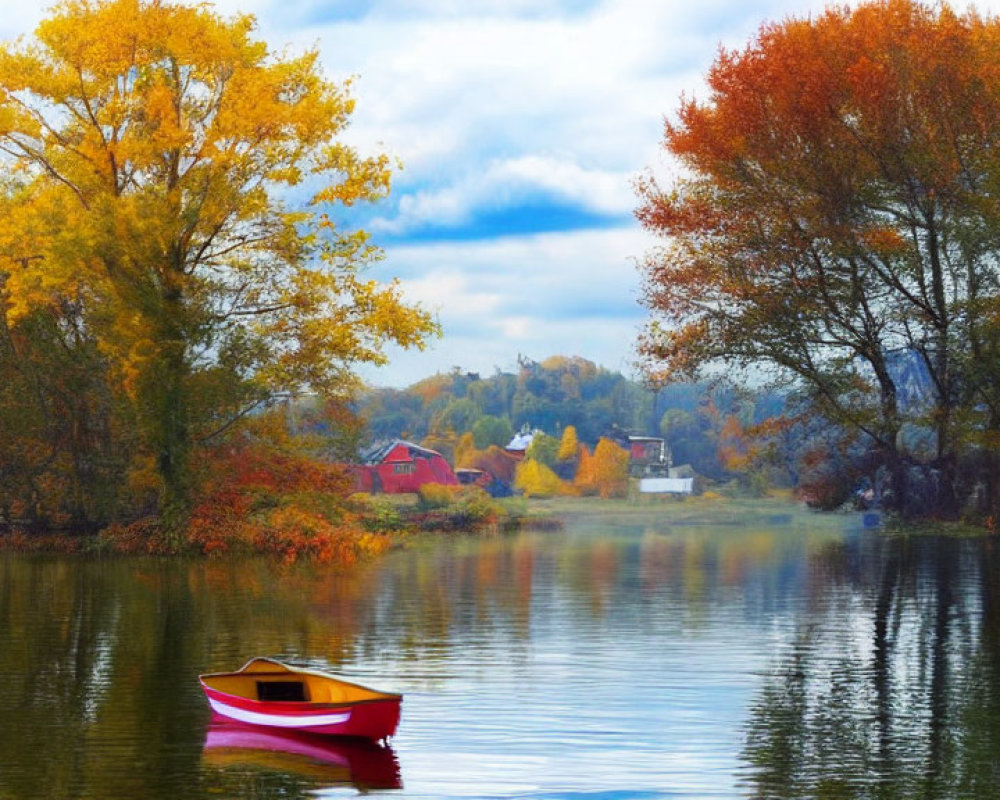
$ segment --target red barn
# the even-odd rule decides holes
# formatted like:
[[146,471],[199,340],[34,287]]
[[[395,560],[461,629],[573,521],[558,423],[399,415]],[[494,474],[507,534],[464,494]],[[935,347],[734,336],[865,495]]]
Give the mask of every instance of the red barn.
[[358,474],[359,490],[370,492],[401,493],[417,492],[422,485],[430,483],[457,485],[458,481],[450,465],[440,453],[402,440],[395,440],[367,452]]

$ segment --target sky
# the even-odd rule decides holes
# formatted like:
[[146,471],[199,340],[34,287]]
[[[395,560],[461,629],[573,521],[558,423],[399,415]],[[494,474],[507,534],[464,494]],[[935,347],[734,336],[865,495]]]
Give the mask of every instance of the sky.
[[[636,224],[634,180],[648,171],[667,181],[677,169],[661,151],[663,123],[675,113],[682,96],[705,97],[704,76],[721,48],[742,49],[764,23],[817,13],[828,4],[822,0],[540,0],[219,0],[213,4],[221,14],[252,13],[258,20],[258,35],[277,52],[318,48],[324,70],[335,81],[351,79],[357,106],[344,140],[366,155],[384,152],[401,162],[389,199],[341,217],[344,225],[365,227],[386,256],[369,274],[381,280],[399,277],[406,297],[434,313],[444,332],[422,352],[389,349],[389,366],[361,371],[371,384],[400,387],[455,367],[484,375],[515,370],[519,354],[538,361],[555,354],[582,356],[606,368],[634,375],[635,342],[644,322],[638,261],[657,242]],[[20,0],[0,0],[0,39],[30,34],[46,9]],[[975,5],[982,12],[1000,13],[1000,0],[982,0]]]

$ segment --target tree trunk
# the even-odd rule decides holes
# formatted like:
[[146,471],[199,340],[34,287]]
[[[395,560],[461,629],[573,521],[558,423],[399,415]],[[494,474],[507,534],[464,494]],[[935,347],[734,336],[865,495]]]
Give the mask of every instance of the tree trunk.
[[151,425],[159,472],[163,485],[161,517],[169,542],[179,545],[188,516],[192,483],[190,472],[191,443],[187,379],[189,371],[186,339],[183,326],[184,310],[183,296],[179,288],[168,288],[164,293],[159,327],[159,358],[152,372],[153,381],[149,388],[152,414]]
[[159,437],[158,467],[163,483],[163,497],[162,518],[169,538],[176,543],[179,539],[189,510],[191,484],[189,470],[190,442],[187,404],[185,390],[186,367],[183,357],[171,354],[166,359],[163,372],[163,382],[157,410]]

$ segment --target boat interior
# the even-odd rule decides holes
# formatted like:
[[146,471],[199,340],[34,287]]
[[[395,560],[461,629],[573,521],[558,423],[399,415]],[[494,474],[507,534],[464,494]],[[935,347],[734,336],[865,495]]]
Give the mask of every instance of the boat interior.
[[317,673],[293,671],[275,662],[252,662],[238,672],[206,675],[201,678],[209,687],[228,694],[249,699],[268,702],[300,702],[346,704],[378,700],[395,699],[398,695],[371,689]]

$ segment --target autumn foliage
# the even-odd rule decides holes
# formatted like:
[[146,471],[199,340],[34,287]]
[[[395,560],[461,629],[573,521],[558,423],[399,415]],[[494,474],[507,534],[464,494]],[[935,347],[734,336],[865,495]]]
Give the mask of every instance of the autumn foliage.
[[[645,261],[645,302],[654,314],[641,343],[651,373],[662,379],[696,376],[722,362],[792,379],[818,415],[861,436],[889,476],[885,504],[904,509],[926,492],[907,486],[912,474],[933,475],[932,501],[939,514],[954,515],[966,499],[976,503],[976,483],[991,487],[993,505],[1000,503],[994,431],[1000,428],[1000,353],[997,323],[1000,291],[996,275],[1000,221],[997,187],[1000,183],[1000,20],[910,0],[882,0],[830,8],[822,14],[764,25],[744,50],[721,52],[709,72],[706,98],[685,98],[665,131],[664,148],[684,166],[679,178],[662,187],[652,175],[639,182],[641,222],[663,242]],[[920,397],[907,396],[901,374],[907,369],[924,377]],[[904,437],[907,427],[925,435]]]
[[120,553],[194,551],[205,555],[252,554],[273,556],[287,564],[304,558],[314,562],[346,566],[385,551],[390,545],[388,537],[368,531],[345,500],[353,483],[342,467],[278,449],[258,441],[229,445],[209,453],[204,468],[209,476],[202,485],[203,491],[193,507],[181,545],[176,544],[154,517],[131,524],[114,524],[101,533],[100,540],[107,547]]
[[[315,50],[296,54],[275,50],[255,38],[252,16],[218,16],[209,5],[149,0],[98,0],[58,3],[32,39],[0,46],[0,146],[6,176],[0,190],[0,249],[10,260],[0,274],[0,373],[19,371],[36,399],[43,398],[50,417],[41,420],[16,406],[24,434],[9,449],[24,451],[25,486],[10,487],[22,503],[56,475],[71,499],[63,513],[93,525],[150,511],[180,535],[193,502],[204,492],[195,469],[203,453],[237,431],[248,414],[301,391],[344,397],[356,386],[355,365],[384,362],[387,343],[418,347],[437,328],[428,314],[403,302],[397,283],[380,283],[361,273],[381,255],[364,231],[340,229],[332,212],[338,207],[381,199],[389,191],[390,158],[361,155],[342,140],[354,106],[348,85],[325,79]],[[142,479],[141,492],[153,494],[152,509],[116,490],[126,473]],[[90,368],[58,372],[59,346]],[[306,186],[305,203],[289,208],[290,188]],[[34,329],[43,334],[35,351],[17,344]],[[74,403],[49,404],[49,399],[75,388]],[[51,453],[42,464],[38,446]]]
[[580,444],[575,426],[568,425],[563,431],[556,457],[557,461],[565,463],[575,461],[579,455]]
[[532,458],[526,458],[517,465],[514,486],[528,497],[542,498],[571,495],[575,493],[572,485],[560,479],[548,465]]
[[581,450],[579,466],[573,483],[581,495],[598,495],[603,498],[625,497],[628,493],[628,477],[629,453],[607,438],[601,438],[596,446],[592,455],[584,446]]

